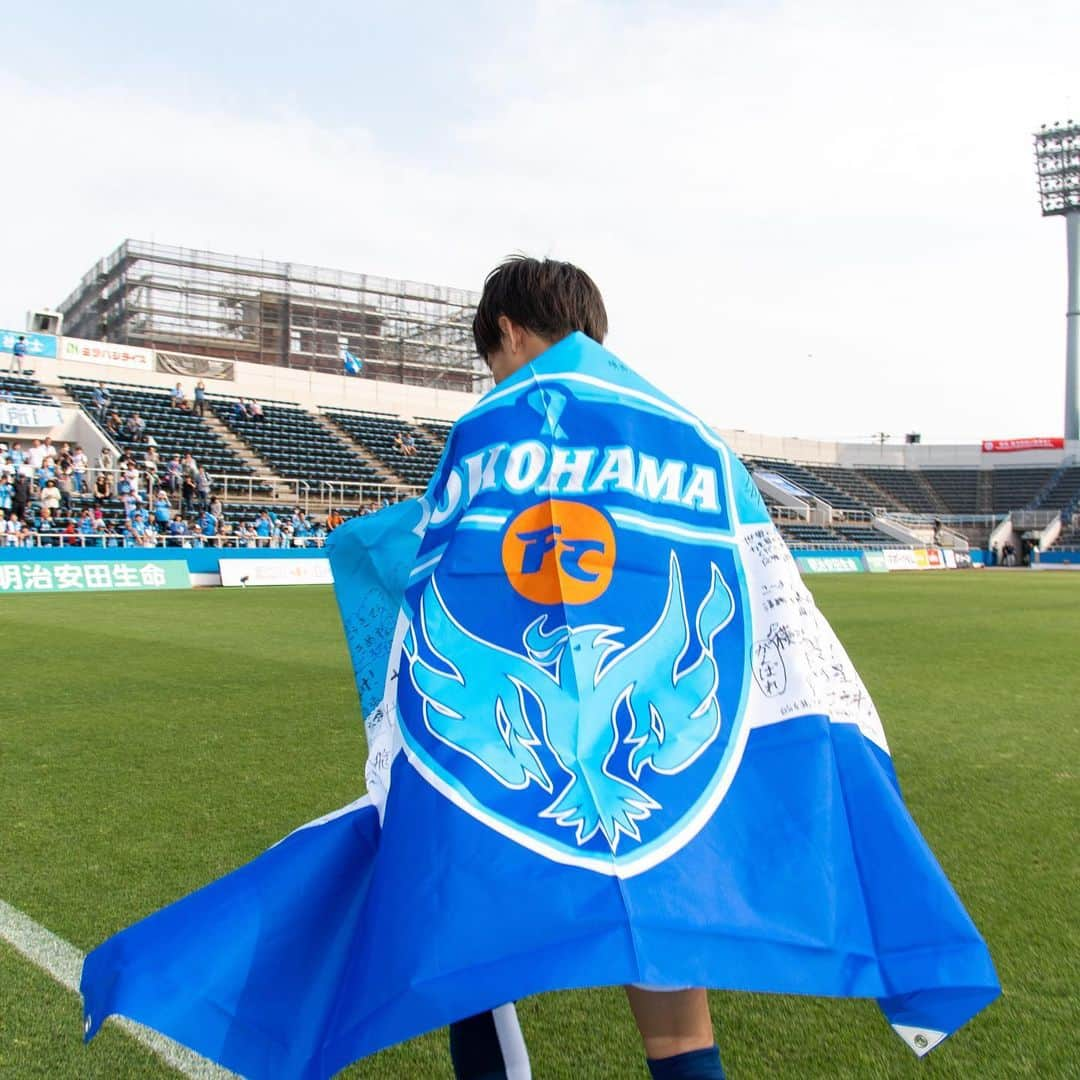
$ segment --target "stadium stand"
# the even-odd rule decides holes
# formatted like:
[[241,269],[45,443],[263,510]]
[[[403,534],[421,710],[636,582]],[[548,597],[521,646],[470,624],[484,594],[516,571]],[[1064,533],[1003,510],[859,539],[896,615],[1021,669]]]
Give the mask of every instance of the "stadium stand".
[[17,376],[5,374],[0,376],[0,391],[10,394],[12,402],[43,405],[57,405],[56,399],[35,379],[27,376]]
[[845,542],[839,533],[823,526],[785,522],[779,522],[777,525],[786,542],[791,545],[834,545]]
[[1072,507],[1080,497],[1080,464],[1059,468],[1033,504],[1033,508],[1064,509]]
[[991,509],[996,513],[1007,513],[1013,510],[1029,507],[1050,480],[1055,472],[1053,468],[1016,467],[992,470],[992,500]]
[[264,415],[263,420],[239,415],[236,410],[237,399],[213,398],[208,403],[216,416],[280,476],[315,484],[324,481],[372,484],[368,497],[376,498],[379,488],[375,485],[385,485],[387,479],[301,407],[279,402],[261,403]]
[[844,540],[857,546],[870,547],[883,547],[895,544],[891,538],[871,527],[863,525],[841,523],[833,525],[832,529]]
[[931,486],[947,508],[949,513],[958,515],[979,513],[978,498],[978,469],[929,469],[922,472],[923,479]]
[[868,512],[872,509],[859,498],[832,483],[809,466],[771,458],[748,457],[743,460],[748,469],[775,473],[793,482],[838,510]]
[[1052,549],[1080,549],[1080,525],[1072,525],[1063,528],[1052,547]]
[[[111,407],[123,420],[138,412],[163,461],[190,452],[209,473],[249,482],[242,487],[228,485],[223,517],[226,535],[241,529],[241,540],[269,506],[287,521],[295,497],[280,481],[301,481],[314,517],[347,498],[362,513],[395,494],[386,486],[425,487],[437,465],[452,427],[446,420],[323,406],[306,408],[289,401],[262,402],[262,419],[236,411],[237,397],[208,397],[209,419],[175,408],[166,389],[110,381]],[[1080,506],[1080,462],[1051,467],[1021,466],[995,468],[850,466],[748,455],[743,460],[751,471],[774,472],[832,508],[831,523],[810,524],[762,491],[765,502],[788,542],[803,547],[892,547],[897,541],[869,523],[873,515],[912,514],[922,518],[902,520],[914,526],[943,518],[948,528],[966,536],[973,545],[984,545],[999,516],[1021,510],[1056,511],[1068,520]],[[75,492],[65,479],[62,505],[50,521],[54,543],[66,542],[54,534],[72,526],[88,507],[111,532],[123,533],[132,510],[114,495],[94,500],[90,494]],[[31,376],[0,375],[0,401],[59,404],[46,386]],[[64,388],[95,424],[105,427],[92,399],[97,380],[60,377]],[[141,468],[145,442],[122,430],[107,434],[122,450],[133,450]],[[1061,548],[1080,546],[1080,528],[1065,527],[1054,546]],[[33,520],[43,520],[36,488]],[[194,524],[199,512],[190,508],[183,514]],[[282,543],[292,543],[286,527]]]
[[[174,454],[191,453],[209,473],[240,477],[252,477],[256,473],[199,416],[172,407],[168,393],[161,390],[115,383],[106,383],[111,396],[111,411],[117,412],[124,421],[137,412],[146,424],[145,435],[153,437],[162,458],[166,460]],[[94,408],[92,396],[96,383],[63,379],[64,386],[91,419],[104,429]],[[130,449],[140,456],[146,441],[136,439],[122,431],[108,435],[122,450]],[[268,485],[256,485],[265,495],[273,491]]]
[[[358,412],[327,408],[323,413],[374,457],[409,484],[420,487],[426,486],[438,463],[445,437],[440,441],[434,432],[429,433],[397,416],[386,414]],[[397,444],[398,436],[410,435],[414,442],[414,454],[406,454]]]
[[941,507],[936,504],[932,496],[932,489],[919,482],[912,471],[899,468],[875,467],[859,469],[872,483],[885,492],[907,512],[930,514],[941,513]]
[[845,491],[868,507],[890,511],[902,511],[906,508],[886,491],[876,485],[862,472],[853,468],[835,465],[821,465],[815,464],[806,468],[835,487]]

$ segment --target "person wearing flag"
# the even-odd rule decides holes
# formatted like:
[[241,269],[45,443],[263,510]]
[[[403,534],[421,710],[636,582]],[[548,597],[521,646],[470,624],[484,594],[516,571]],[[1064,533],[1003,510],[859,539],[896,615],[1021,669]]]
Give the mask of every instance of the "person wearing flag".
[[346,348],[343,347],[342,354],[344,374],[348,375],[357,376],[361,374],[363,367],[363,362]]
[[921,1057],[991,1002],[1000,990],[986,946],[905,809],[878,714],[860,677],[812,599],[745,468],[714,431],[602,346],[607,320],[593,282],[571,264],[520,258],[500,265],[487,279],[474,330],[497,383],[454,427],[425,496],[340,525],[326,542],[367,735],[366,795],[300,828],[254,861],[112,937],[87,956],[82,981],[87,1038],[114,1012],[153,1026],[246,1077],[322,1078],[390,1044],[448,1024],[459,1076],[528,1076],[528,1064],[509,1002],[555,989],[625,985],[655,1078],[722,1076],[703,988],[874,998],[899,1036]]

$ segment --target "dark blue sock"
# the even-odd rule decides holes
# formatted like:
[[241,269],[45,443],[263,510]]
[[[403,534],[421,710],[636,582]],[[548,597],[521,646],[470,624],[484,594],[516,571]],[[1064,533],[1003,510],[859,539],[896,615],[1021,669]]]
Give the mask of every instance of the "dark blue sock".
[[660,1059],[646,1059],[653,1080],[724,1080],[725,1075],[721,1064],[718,1046],[714,1046]]
[[450,1051],[457,1080],[506,1080],[506,1072],[493,1014],[489,1011],[452,1024],[449,1031]]

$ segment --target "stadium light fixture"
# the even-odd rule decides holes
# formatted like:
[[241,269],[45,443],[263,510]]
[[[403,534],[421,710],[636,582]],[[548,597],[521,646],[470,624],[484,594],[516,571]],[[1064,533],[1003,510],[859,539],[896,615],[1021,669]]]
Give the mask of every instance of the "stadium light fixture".
[[1036,167],[1042,216],[1064,216],[1066,223],[1068,278],[1066,325],[1065,434],[1067,440],[1080,440],[1080,407],[1078,403],[1078,366],[1080,362],[1080,126],[1069,119],[1066,124],[1043,125],[1034,136]]

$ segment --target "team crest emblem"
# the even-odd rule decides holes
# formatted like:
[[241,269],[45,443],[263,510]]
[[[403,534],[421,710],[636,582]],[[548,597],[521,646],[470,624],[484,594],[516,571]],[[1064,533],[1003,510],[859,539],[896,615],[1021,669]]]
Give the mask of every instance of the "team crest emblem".
[[[636,426],[678,457],[605,458],[601,448],[530,443],[518,466],[504,442],[499,449],[509,481],[500,493],[496,466],[487,467],[493,498],[473,501],[456,526],[468,535],[417,589],[403,640],[397,692],[399,725],[414,762],[425,776],[462,808],[510,838],[552,858],[610,873],[639,873],[689,842],[720,803],[741,756],[748,661],[745,585],[723,490],[727,482],[722,454],[683,419],[653,414]],[[561,403],[556,424],[549,409],[543,420],[568,443],[575,438],[576,403],[568,387],[544,399]],[[690,478],[709,466],[717,470],[715,509],[683,504]],[[559,485],[552,472],[560,464],[576,483]],[[535,490],[523,492],[520,478],[535,475]],[[478,589],[477,567],[489,567]]]

